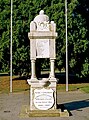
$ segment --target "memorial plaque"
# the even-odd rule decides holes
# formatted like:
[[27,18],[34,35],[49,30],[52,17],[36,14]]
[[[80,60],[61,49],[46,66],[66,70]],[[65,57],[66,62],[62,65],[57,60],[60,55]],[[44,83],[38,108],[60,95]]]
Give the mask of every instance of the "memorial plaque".
[[47,110],[51,108],[53,108],[51,107],[55,104],[54,103],[53,90],[51,89],[46,89],[42,88],[44,89],[35,89],[34,92],[34,103],[35,107],[39,109],[40,110]]
[[36,57],[39,58],[49,58],[49,39],[39,39],[41,40],[37,39],[36,40]]

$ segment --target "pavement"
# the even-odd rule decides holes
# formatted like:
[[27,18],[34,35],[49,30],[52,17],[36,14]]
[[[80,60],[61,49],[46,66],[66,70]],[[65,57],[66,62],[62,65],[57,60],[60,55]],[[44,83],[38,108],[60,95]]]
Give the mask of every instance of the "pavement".
[[0,94],[0,120],[48,120],[46,119],[51,120],[89,120],[89,94],[85,93],[82,92],[78,90],[79,91],[63,92],[57,92],[57,104],[62,104],[70,111],[71,115],[72,116],[66,117],[21,117],[20,114],[21,109],[23,105],[28,105],[28,107],[30,102],[29,99],[29,91],[22,92],[18,93],[2,94]]

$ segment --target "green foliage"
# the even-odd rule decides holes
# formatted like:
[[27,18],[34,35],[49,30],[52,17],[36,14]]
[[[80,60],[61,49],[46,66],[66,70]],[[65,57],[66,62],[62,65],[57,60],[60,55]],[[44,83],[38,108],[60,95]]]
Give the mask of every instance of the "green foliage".
[[[72,72],[76,73],[77,75],[82,77],[85,76],[83,77],[88,77],[89,73],[87,72],[86,75],[84,71],[87,71],[88,68],[89,71],[89,68],[83,67],[87,65],[89,62],[85,60],[88,59],[89,59],[88,53],[89,49],[88,45],[89,46],[88,36],[87,38],[88,34],[88,30],[86,24],[87,26],[86,19],[82,17],[82,14],[79,14],[79,12],[78,7],[80,3],[76,0],[77,2],[76,1],[74,5],[74,2],[69,4],[69,9],[70,11],[68,13],[68,38],[69,44],[68,42],[69,46],[68,44],[69,54],[69,71]],[[72,11],[71,13],[71,8],[73,8]]]
[[[30,26],[29,25],[30,23],[39,12],[42,8],[49,17],[51,21],[55,21],[57,28],[58,36],[56,42],[56,52],[57,50],[56,57],[56,64],[55,62],[56,68],[60,69],[65,68],[66,56],[65,58],[66,53],[66,49],[65,28],[65,5],[64,0],[44,0],[44,2],[41,0],[14,0],[13,3],[13,73],[16,74],[22,75],[24,73],[29,73],[30,69],[30,57],[29,55],[30,51],[29,45],[28,34]],[[69,68],[69,72],[76,73],[76,75],[80,76],[81,77],[88,77],[89,75],[89,39],[88,41],[89,35],[89,7],[88,9],[89,4],[88,0],[73,0],[69,0],[68,3],[68,52]],[[8,71],[9,73],[10,51],[10,13],[10,1],[6,0],[0,0],[0,70],[3,71]],[[42,69],[47,68],[49,68],[49,63],[47,59],[45,61],[41,60],[41,63]]]
[[87,60],[89,59],[85,60],[84,64],[82,65],[83,67],[81,72],[84,77],[88,76],[87,77],[89,76],[89,60]]
[[0,70],[6,72],[4,71],[8,71],[9,70],[8,65],[9,67],[9,56],[10,58],[9,53],[9,44],[10,34],[9,36],[10,32],[10,2],[7,1],[9,0],[0,0]]

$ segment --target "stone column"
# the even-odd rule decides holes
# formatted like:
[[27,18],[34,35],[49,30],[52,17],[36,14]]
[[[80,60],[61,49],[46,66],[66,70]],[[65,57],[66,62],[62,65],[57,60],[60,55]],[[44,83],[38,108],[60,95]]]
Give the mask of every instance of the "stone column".
[[35,60],[33,58],[31,61],[31,79],[32,79],[36,78],[35,69]]
[[54,62],[55,60],[54,59],[50,59],[50,65],[51,63],[50,67],[51,71],[50,74],[50,78],[54,78],[55,77],[54,70]]

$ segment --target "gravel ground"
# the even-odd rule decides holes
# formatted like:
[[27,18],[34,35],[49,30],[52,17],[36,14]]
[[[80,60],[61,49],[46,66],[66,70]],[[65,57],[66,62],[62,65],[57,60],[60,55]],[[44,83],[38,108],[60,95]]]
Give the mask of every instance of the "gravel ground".
[[89,120],[89,94],[84,93],[79,91],[65,92],[58,92],[57,95],[57,103],[60,104],[64,104],[65,107],[70,111],[72,115],[68,117],[31,117],[33,118],[29,117],[30,118],[26,117],[22,118],[19,114],[20,114],[21,108],[23,105],[29,105],[29,91],[25,92],[18,93],[6,94],[0,94],[0,120],[48,120],[46,119],[51,120]]

